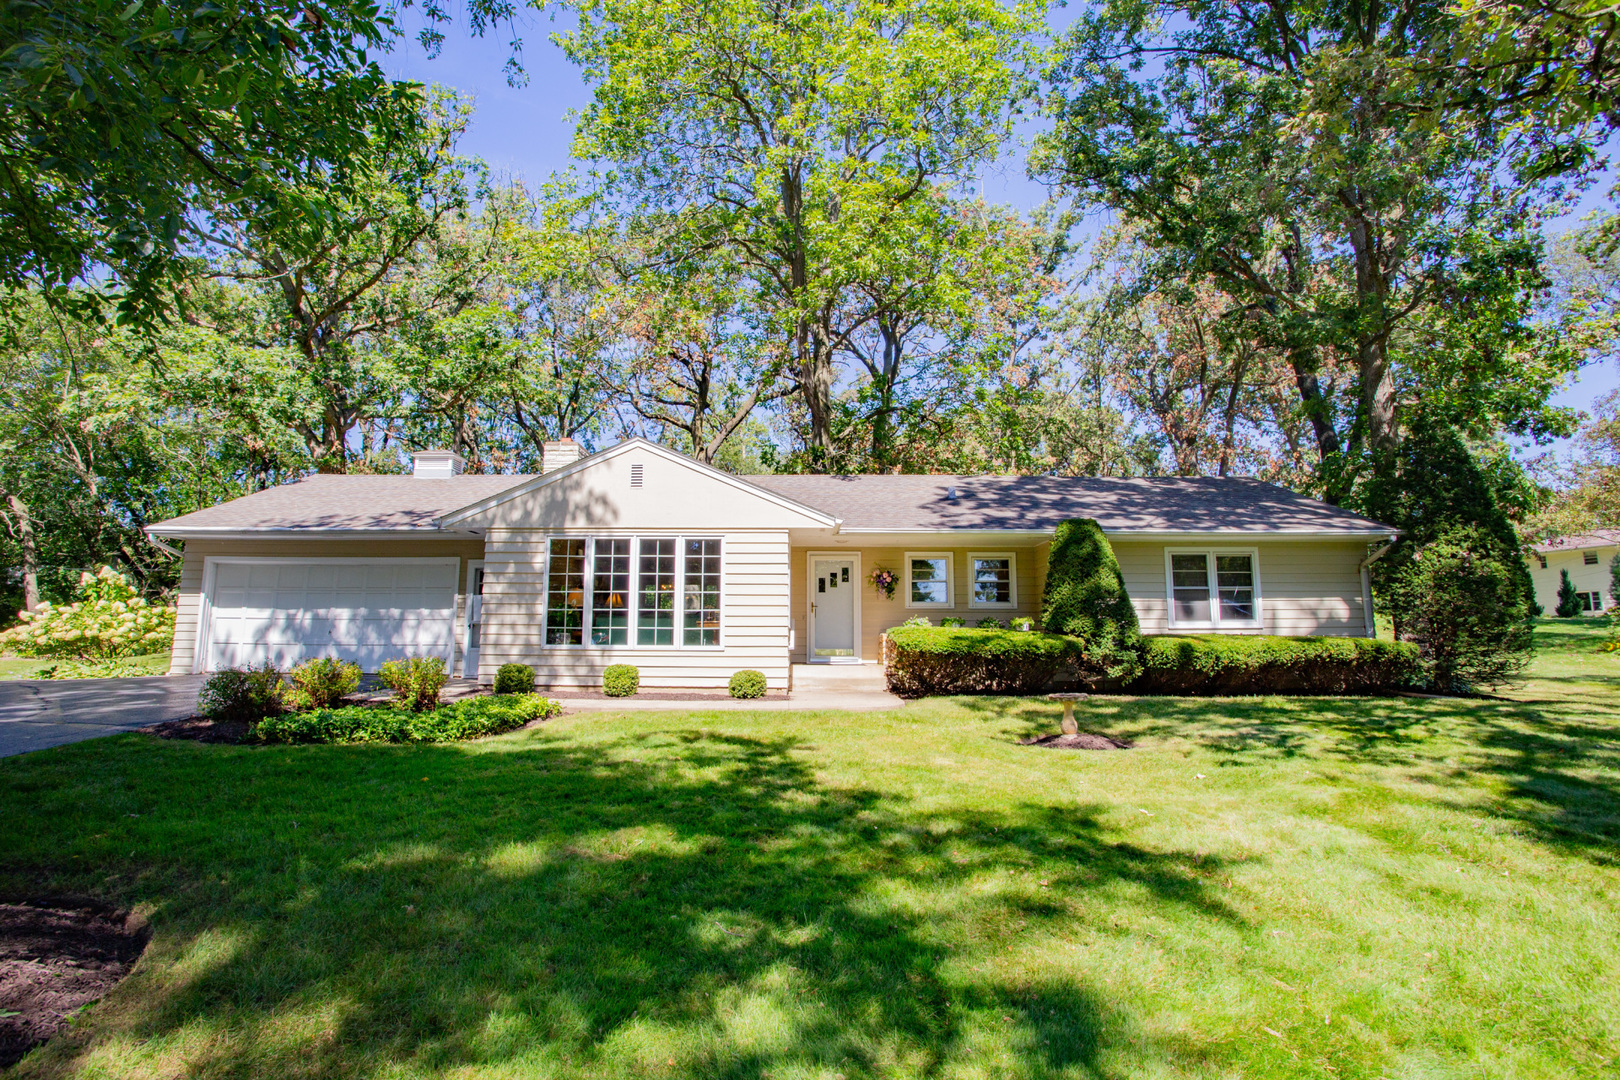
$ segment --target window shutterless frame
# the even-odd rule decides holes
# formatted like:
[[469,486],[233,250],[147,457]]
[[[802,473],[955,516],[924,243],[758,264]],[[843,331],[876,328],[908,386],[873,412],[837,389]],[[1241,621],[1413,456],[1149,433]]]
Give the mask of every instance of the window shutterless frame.
[[[1017,557],[1015,552],[969,552],[967,556],[968,570],[968,607],[975,609],[1015,609],[1018,603],[1017,580]],[[1006,600],[980,600],[981,585],[990,585],[994,580],[997,594],[1002,591],[999,586],[1004,574]],[[981,573],[993,576],[981,577]],[[981,562],[986,564],[981,570]]]
[[[1257,548],[1214,548],[1166,547],[1165,552],[1165,594],[1168,626],[1173,629],[1198,629],[1218,631],[1254,630],[1264,626],[1261,575]],[[1222,618],[1218,565],[1221,556],[1241,556],[1249,560],[1252,595],[1253,617],[1248,619]],[[1176,556],[1202,556],[1204,560],[1204,602],[1208,604],[1209,615],[1206,619],[1177,617],[1178,570]],[[1188,560],[1182,560],[1181,579],[1189,575]],[[1189,592],[1189,581],[1181,580],[1182,592]]]
[[[918,551],[904,553],[904,606],[909,609],[949,609],[955,607],[953,560],[951,552],[939,552]],[[924,583],[924,592],[939,593],[935,585],[942,580],[944,584],[944,600],[914,600],[914,580]],[[914,579],[914,561],[930,561],[935,564],[927,576]]]
[[[543,648],[615,651],[717,650],[724,647],[725,561],[724,536],[716,535],[558,533],[546,537],[541,560],[543,568],[542,595],[545,599],[541,622]],[[662,644],[638,644],[640,625],[641,541],[674,541],[674,559],[672,596],[673,640]],[[584,559],[581,577],[584,599],[580,620],[580,643],[546,644],[551,613],[553,542],[583,542]],[[687,548],[689,541],[717,545],[719,564],[717,589],[710,572],[697,581],[701,595],[718,594],[712,617],[706,605],[700,620],[708,630],[712,623],[713,644],[684,644]],[[604,610],[603,625],[597,626],[596,592],[614,595],[622,584],[628,584],[627,606],[621,607],[615,602]],[[604,641],[593,641],[593,636],[601,636]]]

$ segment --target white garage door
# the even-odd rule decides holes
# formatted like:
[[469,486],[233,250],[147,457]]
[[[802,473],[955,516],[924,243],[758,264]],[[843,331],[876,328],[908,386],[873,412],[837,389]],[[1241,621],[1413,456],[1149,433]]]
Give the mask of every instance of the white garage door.
[[364,671],[376,671],[383,661],[404,656],[442,656],[449,667],[453,658],[458,562],[440,559],[357,559],[302,562],[210,560],[207,670],[269,662],[284,668],[310,657],[333,656],[358,663]]

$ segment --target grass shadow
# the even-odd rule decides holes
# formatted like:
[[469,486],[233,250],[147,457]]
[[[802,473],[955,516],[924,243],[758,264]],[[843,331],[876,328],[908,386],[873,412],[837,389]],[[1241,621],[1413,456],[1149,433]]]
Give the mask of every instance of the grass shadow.
[[[75,860],[98,851],[125,901],[149,906],[160,940],[146,979],[99,1019],[94,1041],[47,1046],[19,1075],[44,1077],[104,1066],[109,1047],[176,1047],[164,1064],[198,1076],[436,1074],[463,1069],[566,1075],[594,1073],[760,1078],[792,1071],[927,1075],[971,1052],[974,1002],[1007,996],[994,981],[943,976],[956,957],[936,921],[970,919],[994,941],[1073,927],[1094,892],[1126,890],[1225,925],[1242,921],[1208,882],[1221,868],[1215,858],[1131,844],[1103,822],[1098,808],[1028,804],[970,817],[921,811],[889,794],[820,780],[799,741],[690,730],[658,731],[591,743],[533,732],[480,747],[233,748],[131,743],[131,780],[76,811],[87,834],[119,834],[115,847],[51,852],[26,845],[0,860],[6,878],[28,865],[72,878]],[[1036,1072],[1082,1066],[1095,1073],[1102,1041],[1123,1025],[1080,980],[1021,998],[1019,1042]],[[42,814],[65,812],[72,747],[33,770],[0,771],[0,796],[10,806],[30,787]],[[149,802],[155,777],[164,776],[165,802]]]

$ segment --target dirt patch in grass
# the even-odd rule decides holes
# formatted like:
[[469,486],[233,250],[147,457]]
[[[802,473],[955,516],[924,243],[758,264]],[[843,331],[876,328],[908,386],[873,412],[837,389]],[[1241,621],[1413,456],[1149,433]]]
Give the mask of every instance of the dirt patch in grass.
[[238,744],[246,740],[251,726],[245,721],[218,721],[200,716],[192,716],[168,721],[138,729],[140,732],[166,739],[182,739],[210,743]]
[[55,1034],[76,1010],[102,997],[127,974],[146,946],[149,933],[144,921],[98,901],[81,899],[57,899],[0,905],[0,1070],[16,1063],[32,1048]]
[[1129,742],[1087,732],[1070,734],[1053,734],[1020,740],[1021,745],[1053,749],[1084,750],[1108,750],[1127,749],[1132,746]]

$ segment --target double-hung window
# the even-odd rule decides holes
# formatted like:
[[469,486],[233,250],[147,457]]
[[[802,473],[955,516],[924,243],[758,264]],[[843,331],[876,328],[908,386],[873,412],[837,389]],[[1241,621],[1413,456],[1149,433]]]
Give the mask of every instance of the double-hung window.
[[971,590],[969,606],[975,608],[1013,608],[1016,604],[1016,556],[1009,552],[993,553],[970,553],[968,557],[970,572],[969,582]]
[[906,580],[905,607],[910,608],[948,608],[954,605],[952,578],[952,556],[948,553],[906,553]]
[[1251,628],[1261,626],[1260,591],[1256,553],[1252,551],[1190,550],[1169,550],[1167,554],[1167,577],[1171,626],[1181,628]]
[[722,541],[717,538],[656,537],[553,537],[547,543],[545,637],[546,645],[614,647],[718,646],[721,642]]

